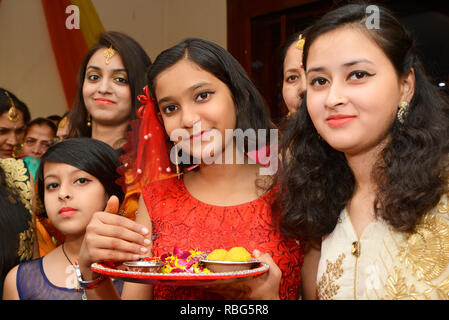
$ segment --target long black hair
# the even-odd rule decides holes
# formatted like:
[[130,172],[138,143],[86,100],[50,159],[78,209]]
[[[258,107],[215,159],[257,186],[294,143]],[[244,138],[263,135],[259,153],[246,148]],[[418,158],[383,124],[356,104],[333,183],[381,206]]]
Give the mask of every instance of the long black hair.
[[[390,129],[391,139],[381,152],[372,174],[378,188],[374,205],[376,216],[381,217],[397,231],[411,232],[421,216],[437,204],[442,194],[447,191],[448,167],[446,162],[449,149],[449,108],[447,99],[429,80],[418,57],[413,39],[389,10],[379,6],[379,28],[368,29],[365,24],[367,17],[366,4],[352,4],[341,7],[326,14],[313,25],[305,35],[303,63],[307,71],[307,60],[310,47],[318,37],[332,30],[347,27],[356,28],[364,33],[378,45],[393,64],[398,77],[406,76],[413,68],[415,76],[415,91],[403,124],[395,120]],[[341,211],[352,196],[354,191],[355,179],[343,153],[335,150],[319,137],[307,111],[306,98],[297,114],[291,117],[282,140],[282,172],[281,176],[283,211],[281,218],[281,226],[286,234],[308,238],[317,238],[329,233],[334,229]]]
[[43,169],[46,162],[64,163],[70,165],[88,173],[97,178],[102,184],[105,189],[106,193],[110,196],[114,195],[118,197],[121,204],[124,197],[122,189],[115,181],[119,178],[119,174],[117,173],[117,169],[120,164],[118,153],[109,145],[99,140],[88,138],[71,138],[57,143],[48,149],[41,159],[41,163],[38,169],[37,177],[38,193],[40,199],[44,204],[44,192],[45,194]]

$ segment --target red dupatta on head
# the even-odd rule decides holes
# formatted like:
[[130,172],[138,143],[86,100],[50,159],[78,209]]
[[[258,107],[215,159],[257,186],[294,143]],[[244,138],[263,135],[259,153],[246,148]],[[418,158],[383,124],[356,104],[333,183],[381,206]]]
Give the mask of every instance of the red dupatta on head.
[[131,121],[131,130],[126,134],[127,142],[123,148],[125,153],[119,158],[123,165],[116,170],[122,175],[117,181],[125,193],[125,197],[120,210],[121,214],[134,220],[142,187],[154,181],[170,178],[176,176],[169,158],[169,140],[164,127],[158,117],[154,100],[150,95],[148,85],[143,88],[144,94],[137,96],[142,105],[137,112],[138,119]]

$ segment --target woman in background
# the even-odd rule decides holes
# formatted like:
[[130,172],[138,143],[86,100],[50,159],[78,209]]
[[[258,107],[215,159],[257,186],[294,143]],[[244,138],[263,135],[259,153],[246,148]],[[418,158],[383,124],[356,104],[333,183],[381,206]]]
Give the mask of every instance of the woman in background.
[[38,248],[35,239],[33,208],[33,191],[29,173],[23,161],[13,158],[14,148],[22,142],[26,124],[30,120],[30,115],[26,105],[10,92],[0,87],[0,287],[3,287],[3,279],[12,267],[18,263],[38,256]]
[[0,87],[0,157],[1,159],[14,157],[14,152],[17,147],[19,147],[23,140],[27,123],[30,121],[30,113],[28,107],[12,93]]
[[53,143],[56,135],[57,128],[55,124],[51,121],[45,118],[36,118],[29,122],[26,129],[22,147],[21,150],[21,157],[32,157],[36,159],[40,159],[43,155]]
[[281,62],[281,73],[283,78],[282,85],[282,96],[288,111],[288,116],[298,111],[305,94],[306,88],[305,74],[302,61],[304,41],[305,41],[302,32],[296,32],[288,38],[282,49]]
[[78,79],[78,88],[74,105],[69,114],[70,130],[70,137],[91,137],[105,142],[121,153],[121,149],[127,140],[125,134],[130,127],[130,121],[137,118],[137,109],[139,105],[137,97],[146,83],[146,72],[151,64],[151,60],[140,45],[132,38],[122,33],[110,31],[102,33],[98,42],[87,54],[80,68]]

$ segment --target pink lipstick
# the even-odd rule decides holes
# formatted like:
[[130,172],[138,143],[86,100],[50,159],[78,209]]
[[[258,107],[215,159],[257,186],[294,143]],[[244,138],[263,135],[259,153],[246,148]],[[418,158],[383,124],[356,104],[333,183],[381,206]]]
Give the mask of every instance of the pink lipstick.
[[59,210],[59,214],[64,217],[73,215],[77,213],[77,210],[70,207],[64,207]]
[[115,104],[115,102],[114,101],[102,98],[96,98],[98,99],[94,99],[97,104],[100,105],[108,105]]
[[326,120],[330,126],[335,127],[339,127],[344,125],[356,118],[356,116],[344,115],[336,115],[332,116],[329,116]]

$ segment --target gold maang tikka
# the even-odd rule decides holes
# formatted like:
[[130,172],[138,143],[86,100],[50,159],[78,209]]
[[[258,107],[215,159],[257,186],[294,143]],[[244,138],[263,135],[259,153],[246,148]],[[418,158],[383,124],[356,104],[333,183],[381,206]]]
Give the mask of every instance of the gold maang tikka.
[[305,42],[305,40],[302,35],[301,33],[298,38],[297,45],[296,43],[296,48],[300,50],[303,50]]
[[58,129],[63,129],[65,126],[67,122],[67,116],[66,116],[62,118],[58,125]]
[[[298,40],[296,46],[297,49],[302,51],[304,48],[305,43],[305,39],[303,38],[302,34],[299,34]],[[300,67],[303,68],[304,68],[303,64],[301,61]]]
[[16,122],[19,120],[20,116],[20,115],[15,105],[13,100],[9,94],[8,91],[5,91],[5,94],[8,98],[11,106],[8,111],[8,119],[11,121]]
[[109,60],[115,55],[115,51],[112,47],[112,44],[108,49],[104,51],[104,55],[106,64],[109,64]]

